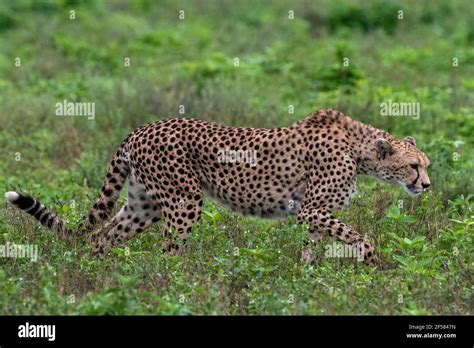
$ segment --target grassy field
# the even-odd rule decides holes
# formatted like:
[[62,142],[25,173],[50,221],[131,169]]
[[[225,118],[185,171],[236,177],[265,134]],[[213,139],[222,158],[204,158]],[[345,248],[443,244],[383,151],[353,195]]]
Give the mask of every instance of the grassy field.
[[[130,131],[145,123],[172,117],[192,117],[229,125],[256,127],[285,126],[320,108],[333,108],[399,137],[412,136],[430,158],[431,192],[413,199],[397,187],[385,185],[372,178],[359,178],[355,199],[347,210],[336,213],[342,220],[374,241],[381,259],[380,268],[371,268],[355,261],[324,257],[326,241],[312,245],[318,261],[313,266],[300,261],[300,250],[307,237],[305,229],[290,218],[282,222],[242,217],[206,199],[203,217],[192,234],[187,255],[173,257],[159,252],[164,225],[159,224],[100,261],[90,256],[90,246],[81,238],[70,244],[42,228],[32,218],[2,203],[0,207],[0,246],[8,243],[36,245],[40,253],[36,263],[27,258],[0,258],[0,314],[195,314],[199,315],[390,314],[473,314],[474,232],[473,194],[474,156],[474,7],[471,1],[185,1],[119,0],[111,1],[1,1],[0,6],[0,192],[16,190],[37,196],[44,204],[74,224],[88,211],[99,191],[111,155]],[[55,104],[64,100],[95,103],[95,118],[56,116]],[[420,116],[381,117],[380,104],[388,101],[420,103]]]

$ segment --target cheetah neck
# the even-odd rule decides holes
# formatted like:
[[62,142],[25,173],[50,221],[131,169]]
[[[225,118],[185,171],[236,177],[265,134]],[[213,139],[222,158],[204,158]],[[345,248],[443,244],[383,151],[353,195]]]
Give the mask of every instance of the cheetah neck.
[[380,162],[376,151],[375,144],[376,140],[382,138],[390,140],[394,138],[389,133],[358,121],[354,120],[346,116],[338,119],[342,126],[346,131],[347,140],[350,148],[350,154],[357,164],[357,174],[376,175]]
[[390,141],[396,139],[388,133],[384,131],[355,120],[338,111],[330,109],[317,111],[296,125],[303,124],[307,127],[327,128],[333,131],[338,130],[344,130],[344,134],[342,142],[346,143],[348,155],[357,163],[357,174],[363,174],[377,176],[379,169],[380,161],[378,157],[375,145],[376,140],[382,138]]

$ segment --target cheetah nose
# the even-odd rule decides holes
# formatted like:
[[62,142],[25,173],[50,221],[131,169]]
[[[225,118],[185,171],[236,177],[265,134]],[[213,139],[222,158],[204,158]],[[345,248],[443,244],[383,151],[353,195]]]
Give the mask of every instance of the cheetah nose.
[[427,190],[430,186],[430,183],[422,183],[422,185],[423,189]]

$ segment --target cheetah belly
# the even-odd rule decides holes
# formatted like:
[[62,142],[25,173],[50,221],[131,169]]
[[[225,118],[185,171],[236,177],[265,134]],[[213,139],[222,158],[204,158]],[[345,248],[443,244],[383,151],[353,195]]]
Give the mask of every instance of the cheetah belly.
[[[294,188],[277,186],[273,188],[274,190],[270,191],[263,195],[257,190],[253,190],[243,187],[228,187],[224,190],[217,190],[211,186],[204,185],[204,192],[209,196],[232,210],[245,215],[252,215],[267,218],[283,218],[288,215],[297,214],[301,207],[306,186],[306,182]],[[233,194],[233,192],[239,192],[239,194]]]

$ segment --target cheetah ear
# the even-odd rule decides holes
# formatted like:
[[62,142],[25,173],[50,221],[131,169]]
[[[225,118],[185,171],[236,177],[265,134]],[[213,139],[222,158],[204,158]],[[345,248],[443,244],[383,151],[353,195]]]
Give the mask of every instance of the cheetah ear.
[[409,136],[408,136],[404,138],[404,141],[409,143],[415,146],[416,146],[416,141],[413,137]]
[[394,152],[392,147],[388,140],[381,138],[382,139],[378,139],[375,144],[378,155],[384,160],[387,155],[391,155]]

